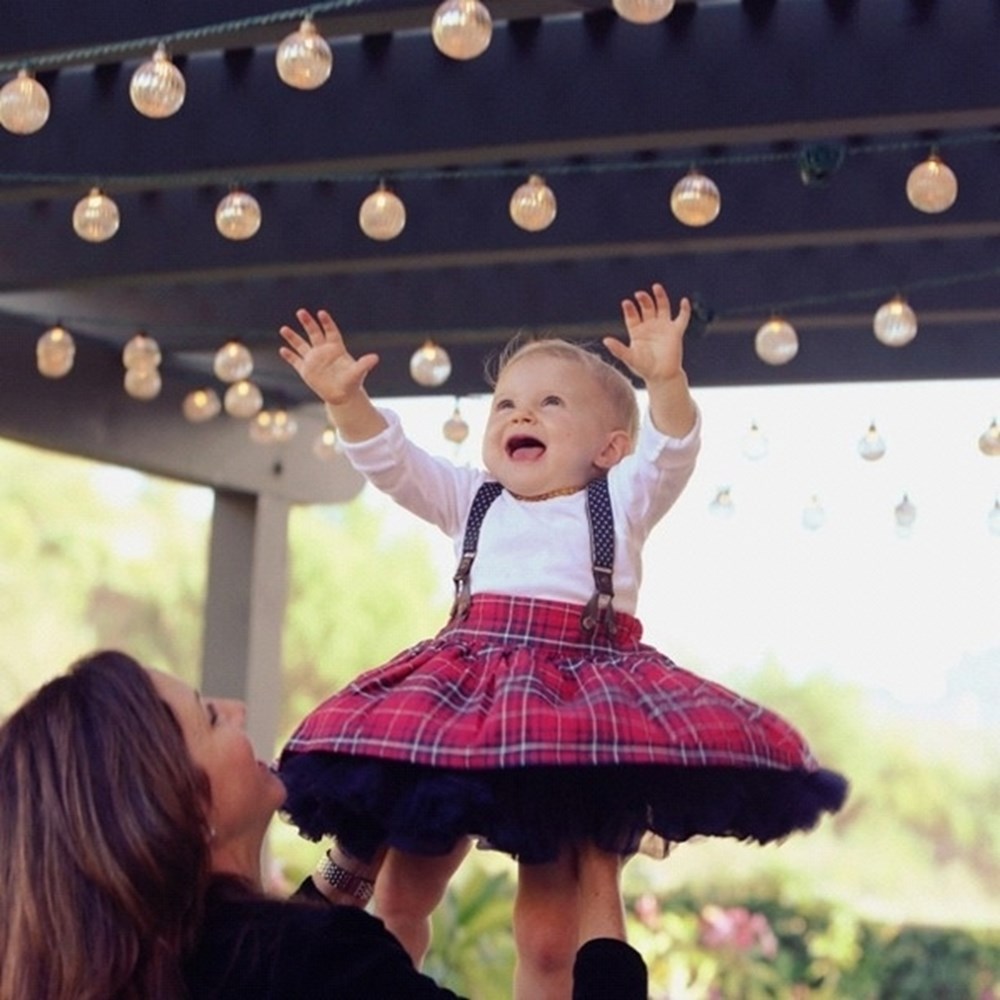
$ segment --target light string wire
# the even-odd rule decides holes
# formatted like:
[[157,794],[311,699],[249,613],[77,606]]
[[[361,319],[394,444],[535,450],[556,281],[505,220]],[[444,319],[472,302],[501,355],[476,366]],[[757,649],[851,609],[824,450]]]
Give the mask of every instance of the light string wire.
[[287,9],[156,35],[11,59],[0,60],[0,72],[15,72],[24,69],[34,72],[74,65],[97,64],[132,54],[137,50],[152,49],[162,43],[166,48],[181,43],[199,41],[252,29],[350,9],[370,4],[372,0],[321,0],[308,6]]

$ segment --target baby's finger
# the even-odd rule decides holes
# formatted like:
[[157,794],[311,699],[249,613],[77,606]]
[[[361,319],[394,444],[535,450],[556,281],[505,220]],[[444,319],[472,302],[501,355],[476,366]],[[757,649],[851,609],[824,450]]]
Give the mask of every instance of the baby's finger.
[[289,349],[298,356],[308,350],[310,346],[308,342],[302,338],[296,330],[284,324],[279,330],[279,335],[288,343],[288,348],[279,348],[279,353],[283,352]]
[[296,317],[307,335],[310,343],[315,344],[323,342],[326,338],[324,330],[317,318],[312,313],[305,309],[300,309],[296,311]]
[[643,319],[649,319],[656,315],[656,305],[652,297],[647,292],[639,290],[635,294],[635,298],[640,310]]

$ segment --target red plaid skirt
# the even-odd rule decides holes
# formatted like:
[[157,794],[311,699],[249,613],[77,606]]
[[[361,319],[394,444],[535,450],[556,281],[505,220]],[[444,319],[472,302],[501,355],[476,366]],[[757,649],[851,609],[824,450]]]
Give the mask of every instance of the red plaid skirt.
[[[448,848],[461,833],[478,833],[497,843],[497,823],[528,826],[536,837],[594,834],[593,825],[609,822],[606,812],[629,813],[629,819],[601,839],[626,851],[647,829],[673,840],[705,832],[769,839],[813,824],[822,808],[838,808],[844,796],[843,780],[819,769],[803,738],[781,717],[725,688],[681,668],[641,640],[641,623],[631,616],[617,613],[615,635],[583,636],[580,606],[551,601],[476,595],[467,617],[365,674],[319,705],[300,725],[283,751],[280,770],[289,788],[288,812],[308,836],[339,833],[344,841],[343,814],[372,825],[371,840],[387,837],[399,846],[402,827],[423,827],[428,833],[408,848],[435,853]],[[733,797],[731,785],[738,788],[737,799],[753,798],[768,817],[763,826],[735,825],[732,814],[747,804],[724,806],[725,818],[702,818],[689,800],[711,795],[710,813]],[[782,812],[781,798],[802,798],[791,786],[824,784],[837,779],[807,810],[809,818],[781,818],[772,837],[775,810]],[[580,830],[551,815],[539,815],[538,796],[560,803],[557,811],[579,814],[582,799],[598,807]],[[654,823],[655,808],[680,795],[689,801],[681,821],[674,803],[669,821]],[[604,783],[614,800],[628,787],[629,806],[596,793]],[[448,796],[462,802],[459,819],[448,815]],[[761,780],[773,790],[752,789]]]

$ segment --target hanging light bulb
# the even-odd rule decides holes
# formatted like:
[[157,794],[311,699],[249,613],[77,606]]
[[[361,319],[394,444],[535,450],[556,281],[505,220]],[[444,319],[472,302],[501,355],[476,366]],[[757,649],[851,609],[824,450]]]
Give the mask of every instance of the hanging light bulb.
[[241,419],[249,419],[253,417],[262,409],[263,399],[261,391],[254,383],[246,379],[242,379],[229,386],[224,395],[224,408],[229,415]]
[[894,509],[894,517],[898,533],[902,535],[909,534],[916,520],[917,511],[915,506],[905,493],[901,500]]
[[61,378],[68,374],[73,366],[75,355],[75,343],[70,333],[59,324],[47,330],[40,336],[36,346],[36,360],[39,373],[48,378]]
[[433,17],[431,29],[433,42],[440,52],[454,60],[468,60],[480,56],[489,46],[492,33],[492,21],[488,8],[479,0],[445,0],[437,8]]
[[285,409],[281,408],[272,412],[272,436],[276,443],[285,443],[291,440],[296,434],[298,430],[298,423],[295,417]]
[[447,352],[441,347],[428,339],[412,356],[410,362],[410,375],[417,384],[427,387],[436,387],[441,385],[449,378],[451,371],[451,363]]
[[688,226],[697,227],[708,225],[718,217],[721,209],[721,196],[718,188],[712,180],[693,167],[685,176],[675,184],[670,197],[670,206],[673,214],[680,222]]
[[140,65],[134,72],[130,82],[129,94],[132,104],[139,113],[149,118],[160,119],[169,117],[176,113],[184,103],[186,92],[185,80],[179,69],[172,63],[163,44],[159,44],[150,60]]
[[1000,456],[1000,425],[996,419],[993,419],[989,426],[980,436],[978,440],[978,447],[983,454],[989,457],[995,457]]
[[116,203],[95,186],[88,194],[76,204],[72,217],[73,227],[77,235],[83,240],[96,243],[110,239],[117,233],[120,223],[120,215]]
[[248,348],[237,340],[230,340],[216,352],[213,362],[213,370],[217,378],[226,383],[234,383],[249,378],[253,370],[253,360],[252,355]]
[[311,17],[307,16],[301,22],[298,29],[284,38],[276,50],[276,69],[281,80],[290,87],[301,90],[312,90],[321,86],[332,74],[333,56],[329,45],[317,29]]
[[732,494],[729,487],[720,487],[709,505],[709,510],[712,515],[721,518],[731,518],[735,513],[735,509]]
[[232,189],[218,204],[215,214],[215,222],[218,232],[227,239],[237,241],[249,239],[257,233],[261,225],[261,211],[258,201],[251,194],[239,189]]
[[6,83],[0,90],[0,125],[9,132],[19,135],[27,135],[39,131],[47,122],[50,112],[50,99],[45,89],[27,69],[20,69],[15,78]]
[[248,434],[252,442],[259,445],[268,445],[275,442],[273,420],[273,412],[269,410],[260,410],[250,419],[248,427]]
[[221,411],[221,402],[217,393],[213,388],[205,387],[190,391],[185,397],[182,403],[182,414],[190,423],[204,423],[216,417]]
[[442,429],[443,435],[446,440],[457,445],[459,445],[465,441],[469,433],[469,425],[463,418],[457,401],[456,401],[453,413],[445,422]]
[[321,461],[328,462],[333,460],[340,452],[336,430],[328,425],[315,439],[312,446],[313,455]]
[[556,217],[557,207],[555,195],[540,175],[532,174],[527,181],[516,189],[510,199],[509,210],[512,221],[522,229],[531,232],[541,231],[549,227]]
[[373,240],[387,241],[396,237],[403,231],[406,221],[406,211],[402,200],[387,188],[384,182],[380,182],[378,188],[364,199],[359,210],[359,225],[364,234]]
[[799,345],[796,331],[788,322],[778,317],[773,317],[758,329],[755,338],[755,352],[761,360],[772,365],[780,365],[791,361],[798,352]]
[[743,455],[751,461],[756,461],[765,457],[769,450],[769,443],[767,438],[753,420],[749,429],[743,438],[741,448]]
[[161,364],[162,355],[158,344],[155,339],[144,332],[140,331],[127,342],[123,349],[122,357],[123,365],[127,370],[144,371],[157,368]]
[[909,174],[906,185],[907,198],[913,207],[920,211],[931,214],[944,212],[952,206],[957,198],[957,179],[954,173],[941,159],[936,150],[924,161],[913,168]]
[[804,528],[811,531],[815,531],[822,527],[826,519],[826,513],[818,497],[814,495],[803,509],[802,514],[802,524]]
[[901,296],[896,295],[877,310],[873,320],[873,327],[876,338],[885,345],[895,347],[903,346],[913,340],[916,335],[918,327],[917,319],[913,310]]
[[858,452],[862,459],[869,461],[876,461],[882,458],[886,451],[886,445],[873,420],[866,432],[858,442]]
[[161,392],[162,380],[159,371],[155,366],[150,368],[126,369],[124,379],[124,387],[127,394],[135,399],[146,401],[153,399]]
[[662,20],[672,12],[676,0],[614,0],[613,5],[616,12],[625,20],[638,24],[651,24]]
[[1000,498],[997,498],[987,516],[987,520],[989,531],[995,535],[1000,536]]

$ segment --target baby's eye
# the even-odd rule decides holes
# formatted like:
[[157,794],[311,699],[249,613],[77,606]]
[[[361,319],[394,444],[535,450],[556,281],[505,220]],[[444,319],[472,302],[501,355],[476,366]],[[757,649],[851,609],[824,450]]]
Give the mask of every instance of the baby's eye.
[[205,703],[206,710],[210,724],[213,728],[217,724],[219,716],[218,710],[217,709],[213,702],[209,701]]
[[512,408],[513,404],[512,400],[504,398],[506,399],[500,399],[495,401],[494,405],[494,409],[499,410]]
[[555,395],[550,395],[545,397],[542,401],[543,405],[549,406],[553,405],[557,406],[562,405],[563,401],[561,398]]

